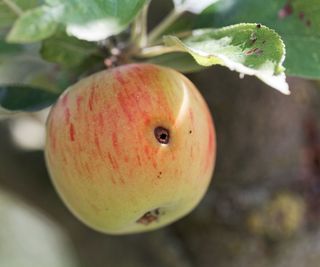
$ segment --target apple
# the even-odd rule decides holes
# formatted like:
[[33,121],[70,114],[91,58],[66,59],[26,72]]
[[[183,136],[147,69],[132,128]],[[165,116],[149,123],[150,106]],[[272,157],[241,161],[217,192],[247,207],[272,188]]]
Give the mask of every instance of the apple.
[[207,190],[213,171],[216,151],[215,132],[211,115],[205,101],[196,88],[185,76],[171,69],[150,64],[130,64],[99,72],[78,82],[65,91],[51,110],[47,122],[47,133],[45,151],[46,162],[55,188],[73,214],[90,227],[105,233],[120,234],[148,231],[168,224],[186,215],[197,205]]

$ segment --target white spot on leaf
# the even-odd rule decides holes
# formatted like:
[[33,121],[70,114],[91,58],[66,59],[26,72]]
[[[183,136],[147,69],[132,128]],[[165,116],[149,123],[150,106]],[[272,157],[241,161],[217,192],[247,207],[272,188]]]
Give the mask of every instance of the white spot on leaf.
[[220,0],[217,0],[177,0],[173,0],[176,10],[179,12],[188,11],[197,14],[201,13],[205,8],[214,3],[218,1]]
[[103,40],[112,35],[117,34],[120,30],[121,32],[121,28],[116,20],[117,19],[113,19],[107,18],[109,19],[105,19],[93,21],[85,24],[71,24],[67,25],[67,33],[76,37],[83,40],[90,41],[99,41]]

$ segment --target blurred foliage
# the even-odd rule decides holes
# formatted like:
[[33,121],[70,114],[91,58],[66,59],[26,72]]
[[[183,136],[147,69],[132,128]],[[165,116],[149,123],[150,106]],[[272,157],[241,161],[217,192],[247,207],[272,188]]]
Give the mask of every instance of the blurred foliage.
[[249,215],[248,220],[248,226],[250,231],[258,235],[264,236],[273,240],[277,240],[283,238],[287,238],[292,236],[298,232],[303,226],[306,209],[304,201],[300,196],[289,193],[278,193],[275,197],[268,202],[266,202],[264,206],[259,208],[259,210],[255,211]]
[[69,240],[65,236],[61,229],[46,217],[16,198],[5,193],[1,189],[0,194],[0,266],[7,267],[67,267],[72,267],[79,266]]

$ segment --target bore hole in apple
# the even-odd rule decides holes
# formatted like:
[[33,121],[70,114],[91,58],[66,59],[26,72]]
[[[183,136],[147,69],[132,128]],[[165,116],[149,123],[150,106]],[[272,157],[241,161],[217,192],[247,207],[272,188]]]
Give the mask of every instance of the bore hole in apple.
[[154,129],[154,133],[155,137],[159,143],[164,144],[168,144],[170,139],[170,135],[169,130],[163,127],[159,126]]
[[147,212],[141,217],[136,221],[137,223],[145,225],[148,225],[153,222],[157,221],[160,215],[160,209],[158,208]]

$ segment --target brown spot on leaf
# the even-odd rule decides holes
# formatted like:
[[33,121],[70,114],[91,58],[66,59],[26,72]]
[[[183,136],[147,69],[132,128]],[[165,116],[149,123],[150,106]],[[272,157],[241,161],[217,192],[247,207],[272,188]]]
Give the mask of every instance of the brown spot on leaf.
[[263,50],[259,48],[253,48],[249,50],[244,53],[248,56],[253,55],[261,55],[263,52]]
[[255,32],[252,32],[250,36],[250,44],[253,45],[254,45],[257,40],[257,36],[256,36]]

